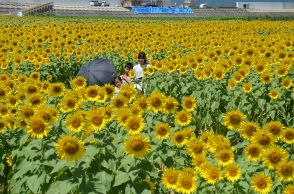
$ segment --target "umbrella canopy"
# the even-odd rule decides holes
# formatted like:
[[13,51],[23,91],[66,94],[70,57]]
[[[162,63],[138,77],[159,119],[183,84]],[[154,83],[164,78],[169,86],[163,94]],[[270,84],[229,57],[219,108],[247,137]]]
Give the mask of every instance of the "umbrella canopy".
[[79,76],[84,76],[87,81],[88,85],[93,85],[98,84],[96,85],[102,86],[105,84],[114,82],[115,69],[112,60],[106,59],[96,59],[82,66],[78,73]]

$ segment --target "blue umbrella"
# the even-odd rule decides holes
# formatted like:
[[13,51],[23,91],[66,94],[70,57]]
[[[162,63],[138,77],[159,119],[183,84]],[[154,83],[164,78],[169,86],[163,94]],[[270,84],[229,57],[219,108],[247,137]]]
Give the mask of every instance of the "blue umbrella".
[[93,85],[98,84],[96,85],[102,86],[105,84],[114,82],[115,70],[112,60],[106,59],[96,59],[82,66],[78,73],[78,76],[83,76],[87,81],[88,85]]

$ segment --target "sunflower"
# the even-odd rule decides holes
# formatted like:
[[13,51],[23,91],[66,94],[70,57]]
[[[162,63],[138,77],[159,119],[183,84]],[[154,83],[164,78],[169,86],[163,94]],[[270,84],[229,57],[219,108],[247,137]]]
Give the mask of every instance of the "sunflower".
[[275,70],[275,71],[279,77],[283,77],[287,75],[288,73],[288,66],[286,65],[282,65],[278,66]]
[[54,107],[41,106],[41,107],[37,109],[35,115],[36,115],[41,118],[47,123],[49,124],[53,124],[57,119],[52,114],[52,109],[54,109]]
[[186,137],[184,131],[177,131],[173,133],[172,136],[172,140],[171,138],[172,143],[178,147],[182,147],[185,143]]
[[190,124],[192,120],[192,115],[191,113],[184,110],[177,112],[175,116],[175,122],[180,126],[186,126]]
[[192,163],[196,170],[200,171],[201,167],[202,167],[201,165],[206,163],[206,156],[202,155],[198,155],[192,158]]
[[287,128],[283,131],[282,136],[282,141],[288,144],[293,144],[294,142],[294,128]]
[[24,105],[26,106],[21,107],[19,111],[18,112],[18,116],[19,118],[23,118],[25,120],[30,120],[35,114],[36,110],[34,109],[29,105]]
[[185,111],[191,112],[195,110],[196,108],[197,103],[196,102],[195,98],[192,96],[185,96],[182,101],[182,106]]
[[270,72],[266,72],[260,75],[260,81],[264,84],[269,84],[272,80],[272,74]]
[[108,97],[109,98],[110,98],[114,95],[115,91],[115,87],[111,84],[106,84],[105,83],[104,88]]
[[292,184],[288,185],[284,188],[283,193],[284,194],[293,194],[294,192],[294,185],[293,184],[291,185]]
[[241,173],[240,165],[239,167],[236,163],[232,163],[228,165],[224,168],[224,175],[230,182],[234,182],[240,179]]
[[65,95],[60,101],[59,105],[59,109],[61,112],[66,113],[74,111],[80,108],[83,104],[82,100],[73,94],[71,95]]
[[251,140],[255,132],[259,131],[260,129],[259,125],[257,123],[253,122],[243,122],[241,125],[241,127],[239,129],[240,134],[244,139]]
[[263,160],[263,164],[270,169],[276,168],[279,164],[288,160],[288,155],[286,151],[282,148],[275,146],[265,150],[264,150],[262,158]]
[[123,96],[119,94],[120,95],[118,95],[111,99],[110,103],[111,107],[115,109],[119,109],[127,106],[127,102],[128,100]]
[[232,80],[229,80],[228,84],[228,88],[231,89],[233,89],[237,84],[237,83],[234,79],[230,79]]
[[289,182],[293,180],[294,178],[294,162],[292,161],[287,161],[289,162],[283,161],[285,162],[281,162],[276,169],[277,175],[279,179],[285,182]]
[[142,135],[132,135],[127,139],[125,140],[124,147],[126,153],[131,156],[136,158],[137,157],[142,157],[146,155],[149,152],[150,148],[150,142],[149,138]]
[[234,153],[230,150],[220,150],[220,151],[216,153],[217,162],[221,165],[224,166],[226,166],[231,163],[234,162]]
[[170,134],[170,130],[171,130],[169,125],[166,123],[158,123],[154,128],[154,130],[156,138],[163,140],[168,138]]
[[236,111],[231,111],[226,113],[224,116],[224,124],[227,128],[231,130],[236,129],[238,129],[244,120],[246,116],[241,112],[238,110],[234,110]]
[[272,185],[272,181],[270,177],[264,173],[259,173],[255,175],[251,178],[251,186],[255,192],[262,194],[266,194],[270,192],[271,190]]
[[206,162],[201,165],[201,169],[200,172],[204,179],[205,178],[207,182],[207,183],[211,184],[215,184],[220,180],[223,178],[222,175],[222,173],[220,169],[213,165],[208,162]]
[[74,132],[78,132],[82,130],[83,129],[85,125],[85,121],[82,113],[80,112],[74,112],[76,113],[67,116],[66,121],[66,125],[69,130]]
[[140,97],[136,99],[133,103],[133,106],[135,106],[139,107],[142,111],[146,111],[148,107],[148,105],[146,97],[143,95],[140,96]]
[[115,113],[118,123],[122,126],[125,126],[128,119],[128,118],[132,116],[132,114],[129,109],[125,108],[120,108],[122,109],[118,109]]
[[5,129],[7,125],[6,119],[5,121],[3,118],[0,118],[0,131],[1,133],[4,129],[5,131]]
[[57,97],[62,96],[64,95],[65,87],[66,86],[62,83],[53,83],[49,85],[48,92],[49,96]]
[[255,162],[255,161],[259,161],[261,159],[262,155],[262,146],[258,145],[260,144],[255,143],[251,144],[247,145],[247,146],[244,150],[246,156],[248,160]]
[[68,135],[61,138],[59,138],[56,144],[56,152],[58,156],[62,159],[72,161],[78,160],[82,158],[85,152],[85,148],[84,143],[80,140],[77,138]]
[[97,101],[99,97],[98,98],[98,93],[100,89],[101,88],[97,85],[93,85],[91,86],[90,86],[86,88],[84,93],[85,97],[88,101]]
[[177,187],[177,182],[179,173],[178,170],[171,168],[167,168],[169,169],[165,169],[162,175],[161,179],[164,186],[168,189],[176,189]]
[[192,179],[194,178],[190,176],[186,176],[186,174],[180,172],[178,177],[177,180],[177,185],[175,190],[178,192],[183,193],[188,193],[186,194],[193,193],[196,191],[196,184],[195,179]]
[[188,141],[192,141],[196,139],[196,136],[193,130],[194,129],[189,128],[186,128],[182,129],[182,130],[185,136],[185,140],[186,138],[185,143],[187,143]]
[[32,72],[29,77],[30,78],[36,81],[39,81],[40,79],[40,73],[38,72]]
[[71,88],[73,89],[80,88],[85,88],[87,84],[87,82],[85,78],[81,76],[78,76],[72,80],[70,84],[71,84]]
[[259,130],[261,131],[258,131],[254,134],[252,138],[253,142],[257,143],[263,147],[263,148],[267,148],[273,145],[274,144],[274,140],[275,140],[272,134],[264,130]]
[[289,78],[283,78],[281,82],[282,87],[286,89],[290,89],[292,85],[293,84],[291,79]]
[[48,135],[49,130],[49,125],[42,119],[38,117],[33,117],[29,123],[28,123],[27,127],[27,131],[28,133],[31,137],[41,139]]
[[269,94],[268,93],[269,97],[273,100],[276,100],[279,96],[280,95],[278,90],[276,89],[270,89]]
[[120,91],[119,93],[127,99],[128,99],[128,102],[132,102],[136,96],[137,92],[137,90],[134,86],[133,84],[125,84],[127,85],[123,85],[120,87]]
[[37,93],[40,91],[40,87],[34,82],[31,81],[27,82],[24,84],[23,90],[24,88],[24,93],[29,96],[30,95]]
[[143,112],[142,109],[138,106],[136,106],[134,105],[129,108],[129,109],[132,114],[140,117],[140,115],[141,117]]
[[8,107],[4,104],[0,104],[0,116],[3,118],[7,116],[8,114]]
[[154,112],[158,112],[163,110],[164,103],[166,98],[162,93],[155,91],[151,93],[147,100],[148,102],[148,108]]
[[125,127],[130,135],[132,135],[139,134],[143,129],[145,125],[144,120],[140,117],[136,116],[133,116],[129,117],[126,121]]
[[20,101],[16,96],[8,95],[5,100],[5,103],[10,107],[16,107],[20,102]]
[[206,148],[205,143],[198,139],[194,139],[196,140],[188,141],[187,146],[187,151],[189,155],[193,158],[197,157],[201,155],[205,156],[207,151]]
[[246,93],[250,93],[252,91],[252,87],[253,88],[251,83],[244,83],[242,87],[244,92]]
[[224,78],[225,74],[225,70],[222,69],[224,68],[217,68],[213,71],[214,77],[216,80],[222,80]]
[[282,135],[283,131],[285,128],[285,126],[279,121],[272,121],[267,123],[266,123],[264,127],[265,131],[267,131],[272,134],[276,141],[280,139]]
[[92,130],[96,131],[100,131],[104,128],[106,124],[105,113],[104,109],[101,107],[99,108],[93,108],[89,111],[87,112],[86,117],[87,127]]
[[41,94],[39,93],[35,93],[37,94],[34,94],[30,96],[27,98],[27,102],[33,107],[37,107],[43,105],[44,105],[45,101],[45,97]]
[[177,109],[178,105],[178,101],[175,98],[171,97],[167,97],[164,103],[164,107],[163,112],[167,114],[169,114],[174,113]]

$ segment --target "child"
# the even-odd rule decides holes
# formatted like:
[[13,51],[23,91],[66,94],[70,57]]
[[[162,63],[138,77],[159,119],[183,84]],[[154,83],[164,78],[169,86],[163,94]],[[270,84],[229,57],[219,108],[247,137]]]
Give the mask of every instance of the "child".
[[129,84],[131,83],[131,79],[128,74],[131,69],[133,69],[133,64],[128,62],[125,64],[125,71],[123,75],[121,75],[122,83],[125,84]]
[[122,80],[120,76],[115,76],[114,79],[115,91],[115,95],[117,95],[119,93],[121,85],[122,85]]

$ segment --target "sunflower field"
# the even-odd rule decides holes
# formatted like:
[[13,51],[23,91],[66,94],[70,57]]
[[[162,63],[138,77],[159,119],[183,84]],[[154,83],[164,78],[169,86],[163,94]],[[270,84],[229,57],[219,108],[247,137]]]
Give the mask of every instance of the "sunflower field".
[[[222,21],[134,19],[45,17],[33,16],[19,18],[2,16],[0,22],[0,193],[32,193],[65,194],[94,193],[123,194],[147,193],[256,194],[294,194],[294,21]],[[75,76],[82,65],[96,58],[113,59],[117,73],[122,73],[126,62],[137,63],[137,54],[141,51],[146,52],[150,66],[144,69],[143,88],[144,93],[138,92],[132,84],[123,86],[117,95],[113,85],[107,84],[102,87],[97,85],[87,86],[85,78]]]

